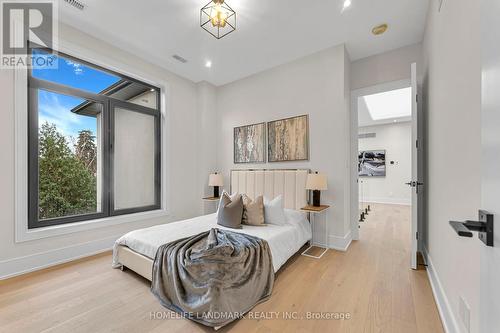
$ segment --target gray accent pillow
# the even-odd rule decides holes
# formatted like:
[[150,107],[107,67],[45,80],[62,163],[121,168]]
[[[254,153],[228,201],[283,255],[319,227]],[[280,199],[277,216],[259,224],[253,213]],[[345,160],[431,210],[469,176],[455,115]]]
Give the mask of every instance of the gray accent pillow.
[[243,198],[243,204],[244,206],[242,223],[244,224],[258,226],[265,226],[264,221],[265,223],[264,214],[264,203],[263,196],[258,196],[254,201],[246,195],[244,193]]
[[217,211],[216,214],[218,214],[220,207],[221,206],[223,202],[222,197],[223,199],[225,193],[230,199],[232,201],[240,194],[238,193],[229,194],[226,190],[223,190],[222,192],[222,196],[221,194],[220,197],[217,207]]
[[232,201],[227,193],[223,193],[221,199],[217,216],[217,224],[225,227],[237,229],[241,229],[243,227],[241,226],[243,211],[243,201],[241,195],[236,195]]

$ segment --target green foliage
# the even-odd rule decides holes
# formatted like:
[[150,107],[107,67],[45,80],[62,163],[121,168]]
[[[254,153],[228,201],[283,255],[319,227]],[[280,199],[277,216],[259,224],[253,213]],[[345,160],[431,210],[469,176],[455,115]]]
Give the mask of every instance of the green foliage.
[[[87,158],[91,155],[85,153],[81,155],[85,157],[83,161],[78,158],[78,155],[72,152],[68,143],[63,135],[58,132],[55,125],[45,122],[42,126],[39,133],[39,219],[44,219],[96,212],[97,206],[96,177],[94,169],[88,167],[92,165]],[[91,131],[86,131],[82,136],[93,138]],[[87,142],[84,147],[89,148]],[[82,134],[80,131],[79,138]]]
[[95,137],[90,130],[83,130],[79,132],[79,133],[76,145],[75,146],[75,152],[76,156],[85,166],[93,175],[96,175],[97,169],[97,147],[95,143]]

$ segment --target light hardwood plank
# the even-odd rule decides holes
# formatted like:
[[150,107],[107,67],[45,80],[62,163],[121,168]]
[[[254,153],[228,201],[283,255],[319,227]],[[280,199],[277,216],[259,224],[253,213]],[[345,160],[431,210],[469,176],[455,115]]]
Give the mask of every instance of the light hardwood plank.
[[[271,299],[255,307],[246,318],[230,324],[217,332],[248,332],[252,333],[277,332],[430,332],[443,332],[442,326],[425,270],[411,271],[409,258],[410,242],[409,221],[410,211],[408,206],[384,205],[374,204],[366,222],[361,224],[360,241],[353,242],[347,252],[330,250],[319,260],[296,255],[278,273]],[[213,332],[213,330],[183,319],[179,319],[160,305],[150,291],[148,281],[130,271],[121,272],[110,268],[111,256],[110,252],[0,282],[0,332]],[[349,313],[351,320],[309,320],[305,318],[308,312],[327,313]],[[170,318],[153,318],[155,312],[171,315]],[[294,320],[284,318],[285,313],[299,318]],[[261,317],[272,313],[272,320]]]

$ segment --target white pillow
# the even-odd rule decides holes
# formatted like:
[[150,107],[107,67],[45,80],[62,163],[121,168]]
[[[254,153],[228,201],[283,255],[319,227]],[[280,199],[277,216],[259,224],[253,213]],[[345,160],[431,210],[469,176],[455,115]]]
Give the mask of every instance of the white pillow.
[[279,225],[286,225],[286,220],[285,215],[283,207],[283,198],[281,194],[271,201],[264,197],[264,209],[265,223]]

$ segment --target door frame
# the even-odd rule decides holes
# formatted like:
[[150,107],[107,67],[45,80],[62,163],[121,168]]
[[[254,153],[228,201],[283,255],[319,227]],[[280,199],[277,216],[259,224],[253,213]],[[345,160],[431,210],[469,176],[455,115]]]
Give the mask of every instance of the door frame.
[[[358,107],[357,103],[358,97],[385,92],[387,91],[411,87],[411,78],[381,83],[374,85],[353,90],[351,90],[350,107],[351,112],[356,120],[355,127],[357,131],[359,127],[358,112]],[[351,233],[353,240],[359,240],[359,212],[356,218],[351,221]],[[359,148],[359,141],[358,134],[356,131],[356,135],[353,135],[351,145],[355,146],[356,156],[356,163],[351,167],[356,168],[356,180],[358,185],[359,178],[357,175],[357,163]],[[359,207],[359,186],[358,186],[352,190],[354,193],[351,200],[355,200],[355,202],[351,202],[351,207]]]

